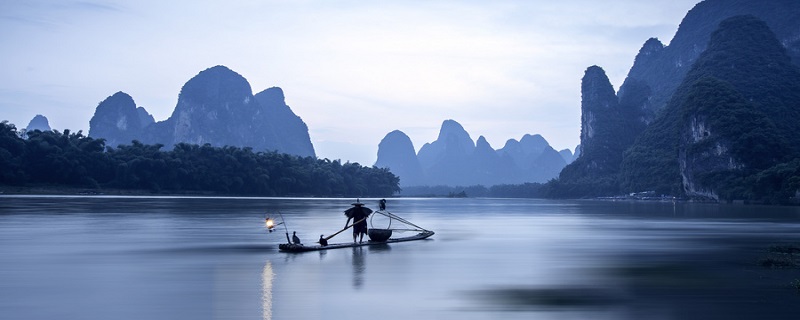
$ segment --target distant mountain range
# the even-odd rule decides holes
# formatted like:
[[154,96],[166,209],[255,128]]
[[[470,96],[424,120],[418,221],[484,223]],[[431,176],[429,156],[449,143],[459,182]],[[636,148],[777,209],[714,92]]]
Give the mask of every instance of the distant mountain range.
[[565,149],[561,154],[552,148],[541,135],[525,135],[518,141],[514,139],[508,140],[503,148],[494,150],[482,135],[474,142],[467,131],[455,120],[444,120],[437,139],[430,143],[425,143],[417,154],[409,137],[398,129],[386,135],[379,145],[378,156],[375,166],[382,168],[387,168],[399,177],[401,186],[441,185],[458,186],[512,184],[518,184],[528,182],[544,182],[557,176],[563,167],[572,160],[572,153]]
[[89,136],[106,139],[107,145],[130,144],[133,139],[146,144],[158,143],[170,147],[178,143],[207,144],[221,146],[249,147],[259,151],[276,151],[304,157],[316,157],[307,126],[286,104],[283,91],[275,86],[253,95],[250,85],[244,77],[224,66],[215,66],[201,72],[186,83],[181,90],[177,104],[172,114],[168,119],[158,122],[142,107],[137,107],[132,97],[123,92],[118,92],[107,98],[98,105],[90,123]]
[[[496,150],[481,136],[475,142],[457,121],[445,120],[435,141],[424,144],[417,153],[409,137],[400,131],[392,131],[380,142],[376,167],[387,168],[400,177],[401,186],[434,185],[489,185],[552,181],[544,188],[550,197],[592,197],[651,191],[662,194],[708,200],[784,202],[800,193],[800,94],[800,0],[703,0],[687,13],[669,46],[654,38],[645,41],[620,89],[616,92],[601,66],[588,67],[581,81],[581,140],[573,155],[569,150],[556,151],[539,135],[524,135],[519,141],[512,139]],[[158,122],[123,91],[112,95],[99,104],[90,122],[89,136],[106,139],[108,145],[128,144],[133,140],[170,146],[180,143],[238,146],[315,157],[306,124],[287,106],[281,88],[270,88],[254,95],[246,79],[222,65],[200,72],[182,87],[176,107],[168,119]],[[30,128],[43,127],[39,118]]]
[[686,16],[668,47],[656,39],[646,40],[619,92],[615,92],[601,67],[588,67],[582,81],[581,156],[561,172],[558,180],[551,184],[552,197],[580,197],[649,191],[683,197],[713,200],[748,200],[768,202],[785,202],[800,190],[800,95],[800,1],[788,0],[761,1],[757,0],[707,0],[697,4]]

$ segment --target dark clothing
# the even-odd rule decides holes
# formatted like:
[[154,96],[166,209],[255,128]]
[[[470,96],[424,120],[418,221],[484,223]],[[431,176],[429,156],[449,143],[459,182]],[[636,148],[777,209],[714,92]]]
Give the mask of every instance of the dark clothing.
[[366,234],[368,230],[367,229],[367,223],[366,221],[362,221],[360,222],[355,224],[353,228],[353,231],[354,235],[362,234]]
[[348,222],[352,218],[355,224],[353,227],[353,235],[356,236],[360,234],[367,234],[367,223],[366,219],[373,211],[370,209],[361,205],[355,205],[355,206],[345,211],[345,214],[348,218]]
[[386,201],[385,199],[381,199],[379,202],[379,210],[383,210],[382,211],[386,209]]

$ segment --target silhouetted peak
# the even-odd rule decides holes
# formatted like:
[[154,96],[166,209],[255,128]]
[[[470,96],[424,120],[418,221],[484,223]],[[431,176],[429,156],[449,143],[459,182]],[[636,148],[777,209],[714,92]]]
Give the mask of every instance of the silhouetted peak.
[[379,159],[380,157],[381,150],[386,150],[386,148],[393,147],[410,148],[411,152],[414,153],[413,144],[408,136],[403,132],[399,130],[394,130],[389,133],[380,141],[379,146]]
[[395,167],[390,164],[400,161],[407,163],[409,158],[415,158],[415,152],[412,141],[406,134],[399,130],[394,130],[386,135],[380,142],[378,148],[378,158],[375,165],[381,167]]
[[210,76],[212,75],[223,76],[231,74],[234,74],[238,75],[238,74],[227,67],[222,65],[218,65],[206,69],[202,71],[197,75],[201,75]]
[[[789,64],[791,59],[786,53],[785,47],[783,46],[765,22],[751,15],[740,15],[723,20],[720,24],[718,29],[711,34],[708,51],[712,53],[717,51],[721,54],[730,55],[734,54],[750,59],[758,59],[762,60],[776,58],[782,60],[781,63]],[[765,52],[779,53],[775,55],[765,55]],[[746,63],[752,63],[755,61],[749,61]]]
[[279,87],[271,87],[260,92],[255,96],[258,96],[259,100],[266,103],[270,105],[274,104],[285,105],[285,98],[283,90]]
[[596,65],[593,65],[589,67],[585,70],[584,80],[586,78],[603,78],[607,79],[606,73],[605,72],[603,68]]
[[485,138],[484,136],[480,136],[476,142],[476,149],[492,149],[491,146]]
[[219,65],[202,71],[188,81],[181,90],[180,99],[188,99],[194,101],[201,101],[205,103],[216,102],[224,100],[228,101],[241,99],[252,95],[252,91],[250,85],[244,77],[224,66]]
[[511,138],[513,139],[508,139],[504,145],[503,150],[508,150],[516,148],[520,148],[520,142],[515,139]]
[[612,108],[616,106],[617,101],[616,94],[604,70],[596,65],[588,68],[587,69],[583,78],[581,87],[582,99],[582,108],[594,109],[595,110]]
[[378,148],[377,159],[375,166],[381,168],[389,168],[391,172],[400,177],[400,184],[404,186],[415,185],[419,185],[423,183],[423,175],[421,166],[416,156],[413,144],[408,136],[400,130],[394,130],[386,135],[380,142]]
[[531,146],[542,147],[549,145],[549,144],[541,135],[537,134],[534,135],[526,134],[521,138],[520,143],[524,146]]
[[637,58],[641,56],[648,56],[661,51],[665,47],[661,41],[657,38],[649,38],[644,44],[637,55]]
[[415,151],[410,138],[406,134],[399,130],[394,130],[386,135],[380,142],[378,148],[378,160],[376,161],[376,165],[384,163],[390,163],[401,155],[403,158],[415,156]]
[[137,107],[136,110],[140,120],[141,126],[144,127],[155,122],[155,120],[153,116],[147,112],[145,108],[141,107]]
[[135,105],[133,98],[129,94],[119,91],[106,98],[101,104],[112,105]]
[[46,131],[52,130],[49,124],[48,120],[45,116],[38,114],[34,116],[27,126],[25,131],[31,131],[35,130]]
[[457,122],[453,120],[449,119],[442,122],[440,131],[438,139],[442,139],[444,135],[445,136],[449,134],[467,134],[466,130]]
[[119,114],[127,114],[136,110],[136,105],[132,97],[125,92],[119,91],[108,97],[99,103],[95,112],[95,116],[100,115],[107,115],[114,114],[115,116]]
[[475,146],[467,131],[457,122],[453,120],[445,120],[442,124],[437,141],[447,144],[454,143],[458,144],[463,151],[470,152]]
[[108,97],[98,104],[94,114],[89,123],[89,136],[97,138],[102,138],[106,139],[106,145],[113,146],[120,144],[128,143],[132,140],[139,138],[142,128],[146,125],[141,122],[142,117],[137,110],[136,104],[131,96],[126,93],[119,91]]
[[399,130],[393,130],[385,136],[383,140],[406,140],[410,141],[410,138],[403,132]]
[[573,154],[570,149],[562,149],[564,150],[560,150],[559,153],[567,164],[571,163],[573,160]]

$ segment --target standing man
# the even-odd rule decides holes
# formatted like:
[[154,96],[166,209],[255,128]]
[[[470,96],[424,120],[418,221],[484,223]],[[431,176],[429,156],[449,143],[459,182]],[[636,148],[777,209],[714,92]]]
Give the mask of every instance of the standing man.
[[381,199],[380,201],[379,199],[379,210],[382,211],[386,210],[386,201],[385,199]]
[[343,213],[348,217],[345,227],[346,228],[352,218],[354,222],[353,230],[353,234],[354,244],[358,237],[359,243],[363,242],[363,235],[367,233],[367,223],[366,219],[373,211],[365,206],[357,198],[357,201],[351,205],[354,205]]

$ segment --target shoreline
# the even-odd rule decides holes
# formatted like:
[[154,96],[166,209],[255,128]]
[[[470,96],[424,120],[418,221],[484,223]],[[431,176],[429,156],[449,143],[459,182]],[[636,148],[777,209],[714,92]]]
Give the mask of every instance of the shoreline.
[[[0,196],[6,195],[57,196],[125,196],[186,197],[239,197],[268,198],[352,198],[343,195],[331,196],[297,195],[278,195],[272,196],[245,194],[238,194],[220,193],[208,191],[160,192],[142,189],[86,188],[42,185],[34,186],[14,186],[0,185]],[[725,205],[790,207],[800,206],[800,199],[793,199],[792,203],[782,204],[771,204],[742,201],[725,202],[719,201],[670,197],[612,196],[610,197],[578,198],[573,199],[565,198],[522,198],[510,197],[506,199],[531,199],[554,200],[573,200],[578,201],[583,200],[617,202],[658,202],[689,203],[703,203]],[[446,198],[457,199],[462,197],[432,196],[410,196],[394,195],[385,198]],[[461,199],[469,199],[469,196]]]
[[94,196],[100,195],[119,196],[208,196],[212,197],[225,196],[239,196],[241,195],[222,194],[211,192],[184,192],[180,193],[172,192],[156,192],[139,189],[110,189],[104,188],[98,189],[55,186],[0,186],[0,195],[45,195],[58,196],[62,195],[77,196],[85,195]]

